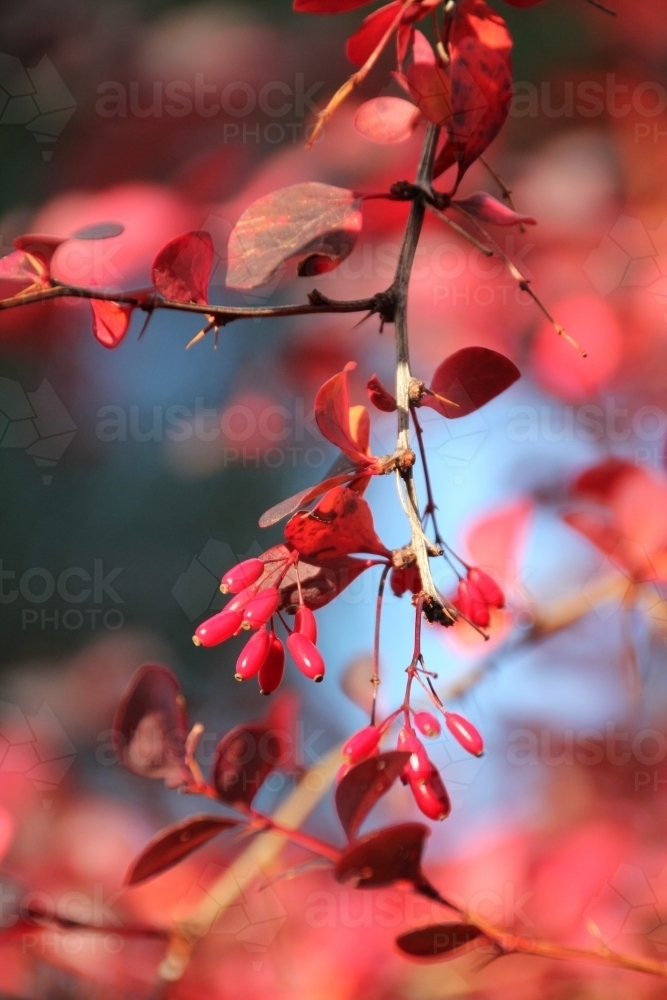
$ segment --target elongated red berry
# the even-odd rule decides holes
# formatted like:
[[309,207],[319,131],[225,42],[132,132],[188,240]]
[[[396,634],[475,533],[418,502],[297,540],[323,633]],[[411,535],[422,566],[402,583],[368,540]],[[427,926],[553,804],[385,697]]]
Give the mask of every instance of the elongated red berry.
[[357,763],[369,757],[377,747],[381,736],[380,730],[375,726],[367,726],[356,733],[348,740],[343,749],[342,754],[350,763]]
[[271,637],[268,654],[259,669],[259,684],[261,693],[268,696],[279,687],[283,677],[285,661],[285,650],[282,642],[274,633]]
[[295,615],[295,623],[294,630],[308,638],[314,645],[317,640],[317,625],[315,616],[311,610],[305,606],[299,606]]
[[411,753],[405,772],[405,775],[411,782],[413,778],[418,779],[424,779],[430,772],[433,766],[423,745],[414,732],[404,727],[399,733],[397,744],[398,750],[407,751]]
[[241,611],[230,611],[226,609],[207,620],[198,626],[193,637],[193,643],[207,647],[216,645],[228,639],[238,631],[242,624],[243,617]]
[[261,560],[256,558],[254,558],[243,561],[228,571],[222,578],[220,589],[223,593],[230,593],[235,594],[257,582],[263,574],[265,567]]
[[438,821],[443,820],[451,813],[451,804],[449,796],[437,769],[433,765],[427,777],[419,778],[409,777],[410,787],[416,803],[421,812],[429,818]]
[[413,723],[422,735],[430,737],[436,737],[440,735],[441,731],[441,726],[439,721],[432,713],[425,711],[419,711],[413,715]]
[[505,597],[503,591],[493,578],[483,571],[477,568],[471,568],[468,573],[468,579],[475,588],[483,600],[491,607],[500,608],[504,607],[505,603]]
[[254,627],[260,627],[266,623],[276,611],[280,602],[280,596],[278,591],[274,586],[263,590],[256,596],[251,599],[246,605],[243,612],[243,622]]
[[294,631],[287,637],[287,647],[298,669],[307,677],[317,682],[322,681],[325,673],[325,666],[322,656],[312,642],[306,636]]
[[254,676],[258,673],[268,654],[271,643],[271,634],[263,627],[252,635],[246,644],[237,661],[235,676],[236,680],[240,681],[248,679]]
[[464,579],[459,582],[457,593],[452,602],[459,611],[471,622],[479,627],[484,628],[490,624],[490,614],[489,607],[477,590],[468,580]]
[[251,586],[242,590],[234,596],[232,598],[226,605],[224,611],[243,611],[248,602],[257,595],[257,589],[255,586]]
[[484,746],[482,738],[479,732],[467,719],[460,715],[455,713],[447,713],[446,718],[446,725],[449,731],[463,748],[473,755],[480,756],[484,753]]

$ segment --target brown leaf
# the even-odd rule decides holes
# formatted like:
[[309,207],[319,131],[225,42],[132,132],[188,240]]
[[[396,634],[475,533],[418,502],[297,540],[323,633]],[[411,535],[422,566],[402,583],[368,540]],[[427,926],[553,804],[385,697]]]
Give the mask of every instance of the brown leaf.
[[283,741],[265,724],[250,724],[235,727],[220,740],[215,752],[211,781],[222,801],[231,805],[250,805],[262,784],[269,774],[280,765],[284,755]]
[[146,664],[136,672],[117,710],[112,727],[114,745],[119,761],[133,773],[150,778],[163,778],[168,787],[177,787],[188,781],[189,773],[185,765],[185,741],[188,728],[185,703],[178,681],[168,669],[160,665]]
[[304,273],[312,274],[331,269],[351,253],[361,228],[360,198],[352,191],[316,182],[309,182],[280,189],[256,201],[241,215],[230,236],[228,251],[229,262],[227,287],[250,289],[268,283],[286,261],[297,257],[308,258]]
[[239,825],[239,820],[217,816],[205,815],[196,815],[174,824],[160,831],[149,843],[133,863],[125,878],[125,884],[131,886],[157,875],[167,870],[226,829]]
[[401,935],[397,938],[396,943],[399,949],[405,954],[415,958],[448,960],[457,956],[467,945],[483,936],[483,932],[477,927],[471,924],[463,923],[442,923],[419,928]]
[[338,816],[349,839],[353,839],[369,812],[377,802],[391,787],[404,770],[410,758],[410,752],[390,751],[370,758],[351,768],[341,780],[336,790],[335,801]]
[[408,881],[419,887],[425,881],[421,869],[421,859],[426,838],[431,834],[426,826],[416,823],[407,823],[378,830],[350,844],[342,854],[335,868],[335,874],[338,881],[343,882],[354,879],[358,888],[375,888],[389,885],[397,881]]

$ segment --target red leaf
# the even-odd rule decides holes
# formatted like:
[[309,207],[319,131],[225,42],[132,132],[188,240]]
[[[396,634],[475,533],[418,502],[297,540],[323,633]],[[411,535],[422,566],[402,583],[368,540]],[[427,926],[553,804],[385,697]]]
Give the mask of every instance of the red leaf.
[[360,106],[355,116],[354,123],[357,130],[367,138],[376,142],[387,144],[404,142],[410,138],[421,121],[421,113],[413,104],[400,98],[392,97],[379,97],[369,100]]
[[453,202],[478,219],[484,222],[496,225],[507,226],[518,224],[536,224],[537,219],[516,212],[487,193],[479,191],[474,193],[467,198]]
[[394,1],[374,11],[365,18],[360,27],[348,40],[346,46],[346,55],[349,61],[357,66],[362,66],[373,52],[391,26],[403,4],[403,0],[392,0]]
[[434,52],[429,42],[421,32],[416,31],[414,37],[414,62],[407,70],[406,77],[410,92],[423,116],[432,123],[441,126],[451,119],[450,81],[446,72],[437,65]]
[[267,510],[259,520],[259,526],[263,528],[271,526],[293,513],[300,507],[311,502],[315,499],[334,487],[348,483],[362,470],[367,466],[356,465],[347,472],[328,477],[314,486],[306,488]]
[[[298,566],[298,575],[304,604],[313,610],[317,610],[330,602],[352,583],[362,573],[373,565],[373,560],[345,556],[337,559],[323,560],[317,565],[300,559]],[[281,599],[281,610],[295,611],[300,602],[297,581],[297,570],[292,566],[286,574],[280,587]]]
[[443,923],[423,927],[403,934],[397,938],[396,943],[398,947],[404,954],[417,958],[442,958],[446,960],[455,957],[472,942],[483,936],[483,932],[476,926],[464,923]]
[[484,405],[511,386],[521,376],[518,368],[507,358],[499,353],[483,347],[470,347],[459,350],[449,357],[436,369],[430,389],[441,398],[425,394],[421,404],[431,407],[449,419],[466,416]]
[[448,132],[447,142],[436,160],[433,174],[437,176],[454,163],[458,163],[457,186],[466,170],[485,150],[495,137],[506,120],[512,95],[511,38],[505,20],[482,0],[463,0],[456,9],[449,37],[452,119]]
[[192,231],[176,237],[163,246],[154,260],[152,268],[152,281],[156,288],[165,298],[183,302],[192,302],[206,305],[208,284],[214,255],[212,237],[205,231]]
[[97,340],[105,347],[111,349],[117,347],[125,336],[129,327],[132,314],[133,307],[116,303],[111,301],[97,300],[91,300],[93,323],[93,333]]
[[293,7],[294,11],[322,14],[346,12],[369,3],[371,0],[294,0]]
[[170,868],[223,831],[239,824],[239,820],[217,816],[199,815],[189,817],[162,830],[152,839],[133,863],[125,878],[125,884],[131,886],[162,873]]
[[31,259],[24,251],[16,250],[0,258],[0,298],[10,298],[33,286],[41,288],[48,286],[48,274],[41,262],[36,259]]
[[312,512],[298,511],[285,527],[285,539],[304,557],[318,561],[331,559],[357,552],[365,552],[390,558],[391,552],[383,544],[375,532],[371,510],[366,501],[353,491],[342,485],[327,492]]
[[270,773],[280,764],[283,754],[282,742],[269,726],[262,724],[238,725],[223,737],[216,748],[211,780],[221,800],[231,805],[237,804],[249,805]]
[[633,474],[637,467],[630,462],[613,456],[586,470],[577,477],[572,487],[572,492],[576,495],[603,503],[611,497],[613,491],[624,476]]
[[533,509],[531,500],[521,499],[484,515],[476,520],[466,533],[466,545],[472,561],[498,581],[504,582],[507,588],[514,585],[519,570]]
[[343,851],[335,869],[335,875],[339,883],[354,879],[357,888],[376,888],[386,886],[398,881],[410,881],[416,886],[422,886],[426,882],[421,870],[421,859],[426,839],[431,832],[426,826],[416,823],[407,823],[378,830],[352,843]]
[[184,749],[187,730],[185,703],[178,681],[168,669],[160,665],[146,664],[136,672],[117,710],[112,727],[114,745],[119,761],[133,773],[150,778],[163,778],[167,787],[177,787],[188,782],[189,776],[185,763]]
[[356,362],[349,362],[342,371],[327,381],[317,392],[314,405],[316,422],[324,437],[336,446],[356,463],[369,465],[373,462],[361,449],[357,440],[353,437],[350,421],[349,390],[347,373],[356,367]]
[[24,234],[14,239],[13,244],[16,249],[22,251],[38,261],[44,268],[45,273],[48,273],[51,260],[55,251],[65,240],[64,238],[41,234]]
[[369,380],[366,387],[368,395],[371,401],[376,408],[384,412],[394,412],[397,408],[396,399],[381,382],[377,375],[373,374]]
[[410,752],[390,751],[370,758],[352,767],[341,780],[336,790],[335,801],[337,812],[348,839],[353,839],[368,814],[377,802],[391,787],[404,770],[410,758]]
[[254,202],[241,216],[231,234],[228,247],[229,265],[226,284],[230,287],[248,289],[263,285],[271,279],[286,261],[299,257],[307,257],[307,263],[302,265],[301,273],[320,273],[323,263],[312,258],[325,258],[333,268],[352,252],[362,225],[359,197],[349,190],[317,182],[309,182],[280,189]]

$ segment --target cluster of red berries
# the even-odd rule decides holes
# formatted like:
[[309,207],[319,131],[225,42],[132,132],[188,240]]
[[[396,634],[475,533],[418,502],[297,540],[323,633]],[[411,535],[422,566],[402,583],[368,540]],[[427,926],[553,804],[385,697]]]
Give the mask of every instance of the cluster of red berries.
[[[196,630],[192,641],[197,645],[214,646],[245,630],[255,630],[237,660],[235,678],[241,682],[257,675],[262,694],[268,695],[277,689],[282,680],[285,663],[285,649],[282,641],[274,632],[273,617],[280,606],[280,593],[276,586],[260,588],[260,582],[267,566],[259,559],[248,559],[232,568],[221,580],[221,592],[235,595],[222,611],[205,621]],[[325,663],[315,644],[317,639],[317,625],[313,612],[303,604],[296,609],[294,625],[286,640],[287,648],[298,669],[307,677],[317,682],[322,681],[325,673]]]
[[485,572],[476,568],[468,568],[467,576],[459,581],[457,592],[452,602],[462,615],[473,624],[481,628],[486,628],[490,625],[492,608],[501,609],[505,604],[505,598],[502,590],[496,582]]
[[[451,813],[451,803],[447,790],[436,767],[430,759],[424,745],[418,736],[416,730],[422,735],[435,738],[442,733],[440,722],[430,711],[418,711],[407,718],[398,735],[397,750],[409,751],[411,755],[401,778],[405,785],[409,785],[416,803],[421,812],[432,820],[443,820]],[[350,738],[343,748],[343,755],[346,761],[339,770],[338,781],[355,765],[368,758],[378,754],[380,741],[402,709],[379,725],[370,725],[360,730]],[[484,751],[483,741],[477,729],[463,716],[443,710],[446,726],[450,733],[465,750],[475,756],[481,756]]]

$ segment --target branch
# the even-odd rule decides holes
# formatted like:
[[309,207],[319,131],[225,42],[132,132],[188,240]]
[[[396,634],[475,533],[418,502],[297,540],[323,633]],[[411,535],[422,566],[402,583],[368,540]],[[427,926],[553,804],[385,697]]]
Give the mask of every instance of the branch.
[[[409,281],[425,214],[425,199],[423,196],[412,201],[393,285],[395,301],[396,357],[396,394],[398,418],[397,454],[401,455],[410,451],[410,386],[412,379],[409,356],[409,344],[407,318],[407,305]],[[412,543],[425,594],[429,597],[430,607],[425,608],[428,617],[429,611],[435,608],[435,619],[446,625],[452,625],[456,619],[456,610],[445,602],[435,586],[430,569],[428,544],[423,532],[412,468],[403,466],[401,473],[406,485],[408,496],[407,512],[411,527]],[[433,163],[440,129],[430,124],[427,131],[417,175],[417,185],[425,190],[429,190],[432,180]]]
[[158,309],[172,310],[214,317],[217,325],[223,326],[238,319],[282,317],[317,314],[366,312],[370,314],[379,314],[385,322],[393,321],[393,302],[390,292],[380,292],[369,298],[345,301],[331,300],[315,289],[308,295],[309,302],[284,305],[262,306],[226,306],[206,303],[202,304],[165,299],[151,290],[124,292],[68,285],[53,282],[49,286],[0,300],[0,311],[61,298],[81,298],[91,300],[108,301],[141,309],[149,314]]

